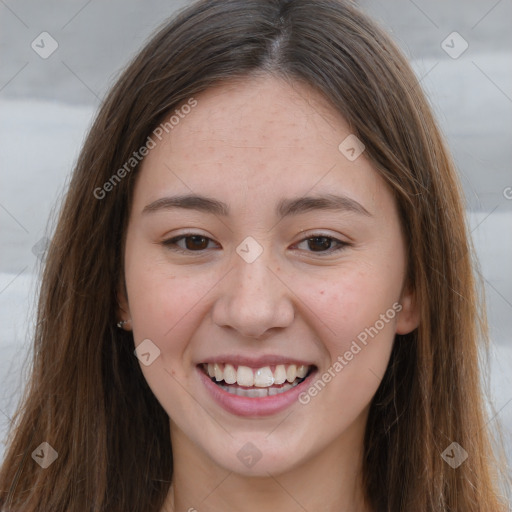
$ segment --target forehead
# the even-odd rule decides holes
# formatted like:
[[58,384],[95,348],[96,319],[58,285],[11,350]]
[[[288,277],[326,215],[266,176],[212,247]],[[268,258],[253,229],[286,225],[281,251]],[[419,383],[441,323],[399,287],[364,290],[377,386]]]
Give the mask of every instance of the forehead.
[[383,182],[363,154],[353,162],[348,159],[337,148],[351,133],[351,129],[343,118],[318,91],[302,83],[289,83],[281,79],[270,77],[259,77],[222,84],[193,97],[198,104],[186,114],[182,113],[179,119],[148,154],[142,164],[135,197],[144,195],[146,201],[155,200],[166,191],[194,192],[221,195],[223,200],[232,203],[237,201],[246,209],[270,201],[276,202],[283,197],[302,195],[312,192],[327,193],[337,190],[350,194],[357,200],[365,200],[369,210],[377,199]]
[[225,83],[205,91],[196,97],[198,105],[173,133],[167,140],[171,148],[183,147],[184,143],[194,138],[203,142],[204,146],[197,149],[206,152],[214,150],[222,151],[226,149],[233,153],[256,149],[262,152],[286,153],[299,147],[305,155],[308,151],[308,147],[312,146],[336,144],[339,129],[350,134],[350,129],[342,117],[338,115],[323,96],[308,85],[296,82],[291,84],[279,78],[269,77],[259,77]]

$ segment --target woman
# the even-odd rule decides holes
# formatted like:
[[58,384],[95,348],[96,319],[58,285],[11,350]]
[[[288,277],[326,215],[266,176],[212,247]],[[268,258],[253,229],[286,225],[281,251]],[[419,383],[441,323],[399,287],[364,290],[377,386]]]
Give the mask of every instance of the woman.
[[504,510],[479,385],[478,342],[485,339],[485,318],[475,290],[469,241],[455,168],[413,72],[389,37],[350,4],[336,1],[227,0],[197,2],[160,30],[128,67],[102,106],[80,156],[48,254],[40,297],[32,377],[16,417],[0,478],[2,510],[45,511],[250,511],[272,506],[281,510],[494,512]]

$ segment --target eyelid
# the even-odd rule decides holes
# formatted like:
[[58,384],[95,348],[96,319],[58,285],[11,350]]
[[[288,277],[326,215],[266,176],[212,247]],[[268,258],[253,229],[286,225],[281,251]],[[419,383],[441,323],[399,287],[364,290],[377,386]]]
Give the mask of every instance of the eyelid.
[[337,247],[328,249],[329,250],[316,252],[314,251],[304,251],[310,254],[322,257],[323,255],[327,256],[332,254],[337,253],[348,247],[353,245],[352,243],[340,239],[328,233],[315,232],[305,236],[300,240],[293,245],[295,246],[302,243],[306,242],[311,239],[318,238],[324,238],[328,239],[337,244]]
[[[342,240],[327,233],[318,232],[314,232],[305,236],[292,245],[295,246],[314,238],[326,238],[337,244],[337,248],[332,248],[325,251],[306,251],[304,252],[322,257],[322,255],[330,255],[339,252],[348,247],[353,245],[353,243]],[[191,250],[183,249],[176,244],[183,239],[196,236],[204,238],[211,242],[218,243],[210,237],[198,232],[185,232],[168,239],[162,241],[162,245],[166,246],[172,251],[184,254],[199,256],[204,254],[209,249],[203,249],[195,251]]]
[[212,238],[204,234],[197,232],[185,232],[162,241],[161,244],[173,251],[189,255],[199,255],[203,254],[208,249],[204,249],[196,251],[188,250],[177,246],[177,242],[183,239],[196,236],[204,238],[208,240],[208,244],[212,242],[216,243]]

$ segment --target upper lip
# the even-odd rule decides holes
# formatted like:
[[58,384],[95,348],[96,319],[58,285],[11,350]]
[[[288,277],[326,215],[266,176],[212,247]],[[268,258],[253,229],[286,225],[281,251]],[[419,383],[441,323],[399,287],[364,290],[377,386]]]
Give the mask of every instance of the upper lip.
[[290,357],[278,355],[264,355],[257,357],[251,357],[240,355],[228,354],[230,355],[225,355],[213,356],[205,359],[199,364],[210,363],[214,364],[217,363],[230,364],[234,366],[245,366],[255,368],[260,368],[268,366],[283,364],[291,364],[309,366],[314,366],[314,363],[303,360],[301,360],[291,356]]

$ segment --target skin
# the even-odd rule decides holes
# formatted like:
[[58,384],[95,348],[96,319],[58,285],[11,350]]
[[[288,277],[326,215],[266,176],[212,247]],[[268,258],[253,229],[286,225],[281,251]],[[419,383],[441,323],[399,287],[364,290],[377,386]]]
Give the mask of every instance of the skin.
[[[396,205],[390,190],[363,154],[350,162],[337,147],[352,132],[346,122],[318,92],[304,85],[261,76],[216,86],[195,97],[199,104],[145,157],[137,179],[126,238],[125,255],[126,296],[121,289],[120,319],[131,320],[127,328],[133,331],[135,346],[149,338],[161,351],[150,366],[140,365],[146,380],[170,418],[174,465],[173,485],[163,510],[213,512],[277,510],[370,511],[363,501],[360,470],[365,426],[370,402],[379,385],[388,363],[395,333],[407,334],[418,325],[418,310],[413,293],[405,286],[406,250]],[[229,413],[213,401],[197,375],[196,365],[220,354],[277,354],[314,362],[322,375],[348,350],[353,340],[398,301],[403,309],[306,405],[297,402],[283,411],[266,417],[246,418]],[[278,200],[326,193],[343,194],[360,203],[371,215],[345,211],[310,211],[279,220],[273,211]],[[184,208],[142,213],[145,206],[166,195],[198,193],[227,203],[231,211],[229,218]],[[263,253],[251,264],[240,257],[235,249],[249,235],[263,247]],[[161,242],[189,231],[208,237],[212,241],[178,243],[188,254],[176,252]],[[249,469],[238,459],[237,453],[249,440],[261,451],[261,459]],[[335,253],[336,241],[325,247],[306,241],[313,236],[327,236],[352,244]]]

